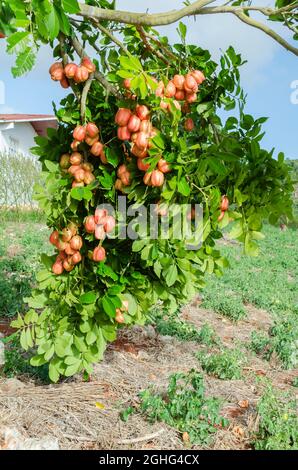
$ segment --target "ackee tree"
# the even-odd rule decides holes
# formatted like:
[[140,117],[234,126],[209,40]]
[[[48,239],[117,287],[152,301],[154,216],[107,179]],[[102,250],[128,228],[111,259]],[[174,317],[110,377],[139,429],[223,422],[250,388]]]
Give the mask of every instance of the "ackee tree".
[[[298,50],[268,26],[269,21],[277,21],[297,39],[297,2],[278,0],[273,8],[255,7],[246,1],[228,2],[221,6],[209,6],[215,2],[203,0],[190,3],[180,10],[157,15],[115,11],[115,2],[96,0],[79,3],[75,0],[0,1],[0,29],[7,42],[7,52],[18,54],[12,71],[15,76],[28,72],[34,65],[37,50],[43,44],[51,44],[55,61],[50,67],[50,77],[69,92],[55,111],[59,121],[58,130],[49,129],[47,138],[37,136],[34,151],[42,164],[42,181],[36,188],[36,196],[52,230],[50,241],[56,251],[54,256],[41,255],[44,269],[37,274],[38,285],[28,303],[28,312],[12,323],[19,331],[22,347],[34,351],[31,364],[37,367],[49,362],[49,376],[56,383],[61,376],[70,376],[81,371],[92,373],[92,364],[101,359],[107,343],[114,340],[118,329],[124,325],[143,324],[149,309],[161,300],[166,310],[175,310],[203,287],[205,273],[220,275],[229,262],[221,256],[217,243],[226,229],[231,237],[243,243],[246,254],[257,255],[264,219],[275,225],[282,215],[291,218],[293,185],[282,153],[277,158],[261,147],[263,118],[256,119],[245,113],[245,96],[240,85],[239,67],[244,63],[231,46],[222,56],[218,65],[211,58],[209,52],[186,42],[186,27],[181,21],[178,25],[180,43],[172,45],[152,27],[172,23],[191,15],[230,13],[252,26],[261,29],[289,51],[298,55]],[[156,205],[160,225],[167,216],[171,205],[191,205],[186,217],[201,236],[203,243],[198,250],[189,250],[185,239],[152,237],[140,232],[139,240],[117,237],[118,224],[117,199],[120,194],[134,207]],[[220,108],[230,111],[238,107],[237,116],[222,121],[217,113]],[[194,221],[196,204],[203,206],[203,217],[198,224]],[[261,23],[250,16],[256,11],[263,14],[267,23]],[[115,214],[101,204],[108,204],[116,209]],[[170,216],[170,231],[175,223]]]

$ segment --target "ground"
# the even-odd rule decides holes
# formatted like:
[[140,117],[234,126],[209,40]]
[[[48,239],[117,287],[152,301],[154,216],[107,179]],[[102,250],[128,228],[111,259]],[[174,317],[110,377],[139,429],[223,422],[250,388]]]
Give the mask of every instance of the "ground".
[[[223,427],[217,425],[216,432],[207,444],[196,444],[192,448],[237,449],[251,449],[263,415],[258,405],[270,380],[277,393],[286,392],[295,398],[298,373],[296,359],[298,340],[296,325],[298,300],[297,295],[298,272],[297,233],[295,228],[284,231],[266,227],[267,238],[261,243],[261,256],[257,259],[249,259],[242,255],[240,247],[226,238],[221,247],[231,261],[231,267],[222,279],[210,278],[207,288],[180,312],[176,319],[162,319],[158,310],[153,324],[122,331],[117,341],[109,346],[102,363],[96,365],[90,382],[83,382],[81,375],[57,385],[44,385],[39,377],[15,363],[0,378],[0,427],[16,428],[24,437],[56,436],[62,449],[181,449],[190,446],[186,435],[160,421],[151,424],[141,406],[140,392],[152,385],[155,392],[165,394],[170,375],[195,369],[202,374],[207,396],[221,398],[221,415],[230,421]],[[43,248],[49,249],[46,241],[48,232],[44,225],[36,223],[5,223],[0,230],[0,268],[2,276],[0,287],[0,303],[2,307],[2,332],[8,333],[7,318],[13,317],[23,306],[20,296],[30,290],[38,264],[38,252]],[[227,368],[223,365],[222,356],[228,351],[235,351]],[[121,413],[131,407],[135,410],[124,422]]]

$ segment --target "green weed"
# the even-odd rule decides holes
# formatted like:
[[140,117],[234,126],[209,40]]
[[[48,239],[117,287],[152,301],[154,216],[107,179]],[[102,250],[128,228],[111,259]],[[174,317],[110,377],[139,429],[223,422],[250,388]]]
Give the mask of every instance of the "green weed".
[[257,405],[257,410],[259,418],[259,427],[258,431],[254,437],[254,446],[256,450],[298,450],[298,427],[297,406],[297,402],[285,395],[279,393],[269,384]]
[[[148,389],[140,393],[140,410],[145,416],[149,422],[153,423],[157,421],[163,422],[176,429],[182,433],[187,431],[191,444],[207,444],[210,440],[211,435],[216,432],[218,428],[227,426],[228,421],[220,415],[220,409],[222,402],[217,398],[205,396],[205,391],[202,374],[194,370],[192,370],[187,373],[177,373],[170,376],[169,380],[169,384],[165,393],[155,393],[152,389]],[[127,414],[121,414],[126,417]]]
[[202,368],[207,374],[223,380],[241,379],[242,375],[242,366],[244,362],[241,352],[237,349],[231,349],[225,348],[217,353],[210,353],[202,351],[198,352],[196,355],[200,363]]

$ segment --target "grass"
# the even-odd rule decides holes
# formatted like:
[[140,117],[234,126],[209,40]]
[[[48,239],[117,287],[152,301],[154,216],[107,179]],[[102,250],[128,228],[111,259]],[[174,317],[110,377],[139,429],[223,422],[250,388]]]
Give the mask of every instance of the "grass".
[[[210,277],[203,293],[204,298],[203,307],[213,308],[217,311],[233,319],[241,318],[241,312],[244,304],[250,303],[273,314],[277,318],[282,318],[290,314],[298,315],[298,294],[297,290],[298,280],[298,268],[297,229],[291,228],[285,231],[266,225],[264,231],[266,238],[260,242],[261,252],[260,256],[252,258],[242,254],[242,246],[224,245],[220,247],[223,254],[229,259],[231,267],[226,270],[222,278]],[[225,307],[220,307],[222,302]]]
[[220,340],[211,326],[206,322],[199,330],[193,325],[188,322],[182,320],[178,317],[178,313],[171,315],[166,315],[162,312],[155,310],[151,319],[150,320],[155,326],[157,332],[162,335],[175,337],[182,341],[193,341],[199,344],[203,344],[207,346],[211,346],[220,344]]
[[39,256],[42,251],[48,252],[50,248],[47,241],[48,235],[48,229],[43,225],[29,223],[9,222],[5,222],[0,229],[0,295],[1,317],[13,318],[19,312],[24,312],[25,306],[23,302],[23,297],[29,296],[35,281],[35,274],[39,267]]

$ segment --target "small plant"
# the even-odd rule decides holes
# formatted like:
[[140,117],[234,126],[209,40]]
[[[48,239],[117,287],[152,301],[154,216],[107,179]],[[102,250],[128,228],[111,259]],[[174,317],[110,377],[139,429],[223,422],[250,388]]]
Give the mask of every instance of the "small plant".
[[259,417],[259,428],[254,438],[254,446],[256,450],[298,450],[298,431],[297,402],[293,400],[289,400],[289,396],[279,394],[271,385],[268,385],[257,406],[257,410]]
[[298,387],[298,377],[295,377],[292,382],[292,386],[294,387]]
[[187,322],[180,319],[175,315],[165,316],[161,314],[155,314],[153,321],[155,325],[157,332],[162,335],[172,336],[177,338],[183,341],[192,341],[209,346],[219,344],[220,340],[211,326],[206,322],[199,331],[193,324]]
[[246,312],[241,299],[237,294],[236,296],[234,292],[232,293],[225,292],[224,294],[220,291],[212,291],[207,293],[202,305],[205,308],[212,309],[217,313],[223,315],[227,317],[231,320],[236,322],[240,320],[246,316]]
[[197,352],[197,357],[201,365],[203,370],[207,372],[208,375],[212,375],[220,379],[226,380],[239,379],[242,377],[242,365],[243,361],[241,358],[241,352],[237,349],[232,349],[224,348],[223,350],[215,354],[209,353],[203,351]]
[[254,331],[251,334],[251,339],[249,345],[249,349],[256,353],[257,354],[261,355],[264,359],[270,359],[271,354],[272,354],[270,346],[270,339],[266,333]]
[[187,432],[191,443],[194,444],[207,444],[210,440],[210,435],[216,432],[218,428],[227,426],[228,421],[219,415],[222,402],[217,398],[205,396],[205,391],[202,374],[194,370],[192,370],[187,373],[177,373],[170,376],[169,383],[166,393],[162,394],[154,393],[151,389],[147,389],[140,394],[141,401],[140,406],[140,410],[146,417],[151,422],[161,421],[175,428],[182,433]]
[[276,321],[273,327],[269,331],[270,336],[263,334],[265,333],[252,332],[251,337],[251,341],[249,345],[249,348],[268,361],[272,356],[274,352],[282,363],[283,368],[288,369],[296,367],[298,362],[298,329],[296,317],[295,315],[289,315],[287,318],[281,321]]

